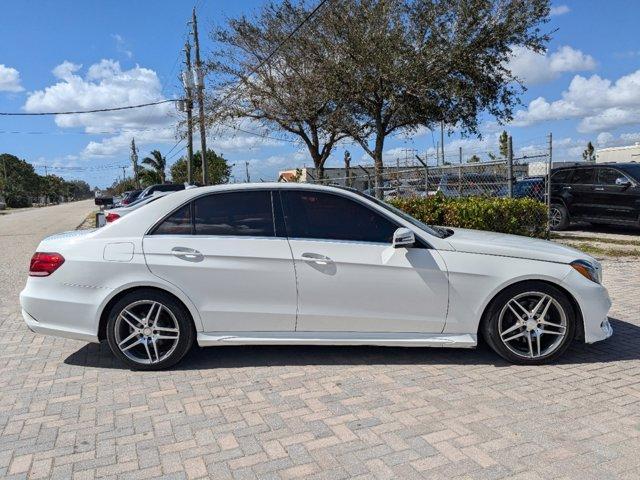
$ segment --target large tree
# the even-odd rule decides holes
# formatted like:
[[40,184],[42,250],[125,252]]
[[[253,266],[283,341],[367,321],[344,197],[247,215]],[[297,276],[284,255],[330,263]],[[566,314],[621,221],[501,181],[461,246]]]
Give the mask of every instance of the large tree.
[[43,178],[36,173],[32,165],[25,161],[13,155],[4,153],[0,155],[0,191],[4,196],[8,207],[19,207],[30,206],[33,200],[40,195],[43,184]]
[[[266,5],[255,17],[244,16],[230,20],[226,28],[214,31],[213,35],[218,47],[207,64],[216,79],[216,94],[209,103],[209,120],[213,122],[233,122],[239,119],[251,119],[253,123],[270,130],[283,131],[290,138],[298,141],[306,147],[321,180],[324,175],[324,166],[335,145],[348,134],[342,127],[344,103],[336,91],[341,86],[325,75],[321,65],[327,53],[315,37],[314,30],[308,23],[296,32],[295,38],[288,38],[310,13],[310,7],[303,1],[286,0],[278,4],[274,3]],[[315,17],[320,19],[331,7],[327,6]],[[269,57],[277,49],[276,55]]]
[[[207,158],[209,174],[209,180],[211,185],[228,183],[231,172],[231,168],[222,154],[218,155],[214,150],[207,149]],[[185,157],[182,157],[170,167],[171,176],[174,183],[183,183],[187,182],[187,161]],[[202,171],[201,152],[199,151],[193,155],[193,166],[192,170],[193,178],[202,178]]]
[[350,105],[347,125],[350,134],[372,158],[375,165],[377,186],[382,184],[382,156],[386,137],[403,132],[410,132],[422,125],[431,126],[443,122],[468,134],[477,134],[481,114],[486,111],[500,121],[510,120],[522,87],[507,68],[508,61],[515,46],[524,46],[535,51],[543,50],[549,37],[539,27],[549,18],[549,0],[334,0],[322,19],[323,27],[318,30],[319,41],[335,53],[326,56],[324,69],[331,76],[338,76]]
[[[335,143],[345,133],[360,145],[374,161],[376,185],[381,187],[385,141],[390,136],[443,122],[467,134],[477,134],[481,114],[488,113],[501,121],[510,120],[522,87],[507,68],[513,47],[523,47],[542,52],[549,38],[541,29],[549,14],[549,0],[330,0],[287,42],[287,37],[318,3],[304,0],[286,0],[266,7],[257,17],[232,20],[227,29],[216,37],[223,46],[219,62],[211,65],[227,82],[218,84],[224,93],[233,88],[232,102],[237,116],[255,119],[301,137],[307,146],[316,166],[321,165]],[[279,44],[281,48],[271,59],[267,55]],[[265,67],[256,68],[267,60]]]
[[[142,161],[143,165],[149,168],[150,171],[154,173],[153,178],[156,178],[160,181],[156,183],[164,183],[166,178],[165,170],[166,168],[166,159],[159,150],[154,150],[150,152],[150,156],[145,157]],[[140,171],[139,174],[143,174]]]

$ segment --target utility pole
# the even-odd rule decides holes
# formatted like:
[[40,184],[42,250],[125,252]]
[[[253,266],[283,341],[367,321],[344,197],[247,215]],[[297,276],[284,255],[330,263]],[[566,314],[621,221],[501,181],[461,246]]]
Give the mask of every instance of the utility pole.
[[204,77],[202,69],[202,64],[200,56],[199,38],[198,34],[196,12],[194,6],[192,17],[192,33],[194,38],[195,54],[195,59],[196,79],[195,77],[197,98],[199,106],[199,117],[201,144],[201,153],[202,165],[203,183],[205,186],[209,184],[209,176],[207,159],[206,140],[205,118],[204,109]]
[[183,73],[183,85],[185,90],[186,96],[187,130],[187,184],[193,184],[193,175],[192,171],[193,167],[193,116],[192,112],[193,108],[193,90],[194,84],[192,67],[191,62],[191,46],[188,40],[185,44],[185,70]]
[[120,167],[122,168],[123,174],[123,182],[125,181],[126,177],[126,167],[124,166]]
[[249,161],[245,161],[246,180],[246,183],[250,183],[251,182],[250,178],[249,169]]
[[441,124],[441,137],[440,142],[441,154],[442,164],[443,166],[445,162],[444,143],[444,122],[442,119]]
[[138,156],[134,138],[132,138],[131,147],[131,155],[130,157],[132,162],[136,187],[138,189],[140,189],[140,183],[138,173]]
[[507,172],[508,180],[507,178],[508,184],[508,197],[513,199],[513,186],[514,182],[513,173],[513,151],[512,136],[510,135],[508,136],[507,153]]
[[[552,157],[553,152],[552,143],[552,133],[550,132],[548,136],[548,165],[546,193],[547,216],[550,220],[551,206],[551,174],[553,162]],[[551,237],[550,236],[550,227],[547,228],[547,238]]]
[[459,158],[458,175],[459,179],[458,180],[458,190],[459,196],[462,196],[462,185],[463,181],[462,166],[462,148],[460,145],[459,150]]
[[346,149],[344,155],[345,175],[346,179],[345,180],[345,184],[347,187],[351,187],[351,172],[350,168],[351,156],[350,152]]

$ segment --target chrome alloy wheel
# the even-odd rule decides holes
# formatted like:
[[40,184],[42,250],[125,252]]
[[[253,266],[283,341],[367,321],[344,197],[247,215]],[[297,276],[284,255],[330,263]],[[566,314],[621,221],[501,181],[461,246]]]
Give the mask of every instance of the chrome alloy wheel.
[[562,212],[556,207],[551,207],[550,211],[549,212],[549,225],[551,229],[554,229],[559,227],[562,223]]
[[174,314],[160,302],[149,300],[140,300],[127,305],[120,313],[115,322],[115,340],[120,351],[128,358],[134,362],[141,364],[156,364],[169,357],[177,347],[180,334],[179,324]]
[[562,344],[567,334],[567,315],[560,303],[548,294],[540,292],[525,292],[511,298],[501,310],[498,322],[498,330],[501,341],[512,353],[524,358],[539,358],[547,356],[556,351]]

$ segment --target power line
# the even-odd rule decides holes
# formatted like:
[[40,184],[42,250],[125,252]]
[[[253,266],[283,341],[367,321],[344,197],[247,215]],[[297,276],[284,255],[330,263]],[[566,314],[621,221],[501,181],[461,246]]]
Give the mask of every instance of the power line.
[[85,114],[90,113],[96,113],[126,110],[158,105],[172,102],[176,102],[182,99],[169,99],[160,101],[142,104],[118,107],[98,109],[79,111],[48,112],[0,112],[0,116],[37,116],[60,115]]

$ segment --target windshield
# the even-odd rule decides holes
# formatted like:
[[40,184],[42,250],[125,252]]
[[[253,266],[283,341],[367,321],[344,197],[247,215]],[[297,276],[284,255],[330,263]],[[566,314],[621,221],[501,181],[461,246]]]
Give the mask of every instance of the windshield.
[[640,182],[640,165],[624,165],[624,167],[620,167],[621,170],[630,175],[637,181]]
[[440,238],[445,238],[449,236],[453,233],[452,231],[441,227],[432,226],[422,222],[411,216],[399,209],[391,205],[372,196],[354,189],[346,187],[339,187],[364,197],[368,200],[373,202],[377,205],[394,214],[402,218],[413,225],[433,236]]

